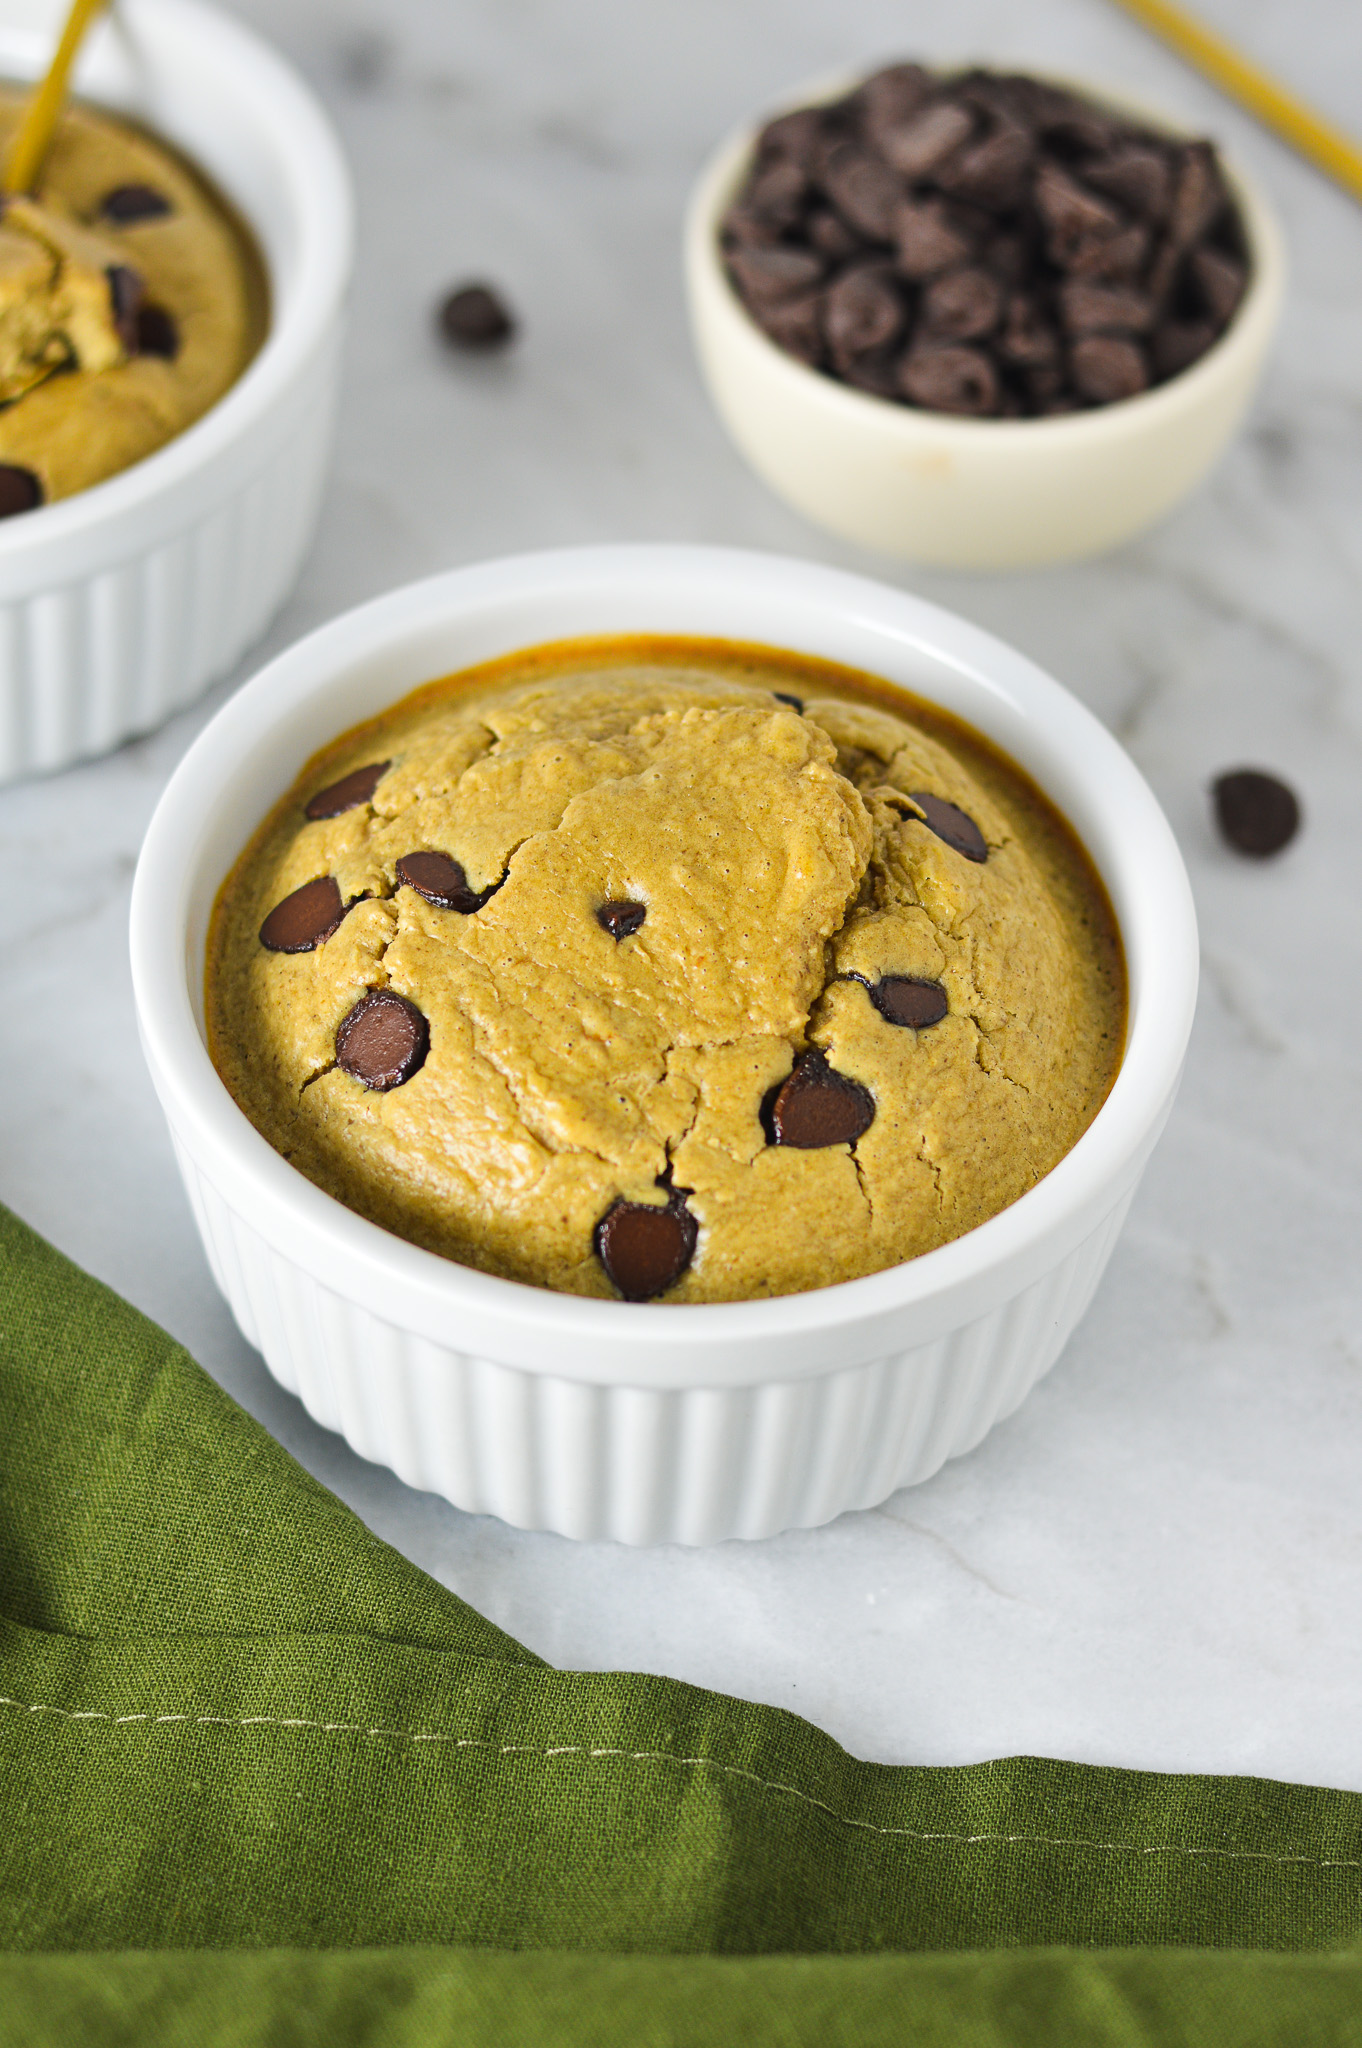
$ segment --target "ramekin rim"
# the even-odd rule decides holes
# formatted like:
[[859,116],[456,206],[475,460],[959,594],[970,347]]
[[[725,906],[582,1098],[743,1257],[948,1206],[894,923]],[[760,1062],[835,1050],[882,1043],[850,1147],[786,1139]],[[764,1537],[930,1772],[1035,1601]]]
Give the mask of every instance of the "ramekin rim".
[[[227,1175],[308,1240],[311,1253],[343,1247],[347,1269],[361,1293],[373,1282],[454,1310],[461,1303],[522,1332],[551,1329],[584,1344],[687,1353],[716,1342],[752,1343],[882,1321],[889,1314],[919,1311],[1026,1260],[1082,1217],[1089,1226],[1121,1197],[1177,1086],[1196,997],[1197,939],[1190,885],[1170,827],[1138,769],[1089,708],[1020,652],[941,606],[851,572],[761,551],[716,547],[626,543],[525,553],[448,571],[393,590],[319,627],[269,662],[216,714],[176,767],[148,827],[134,882],[130,936],[135,1002],[147,1058],[174,1129],[190,1125]],[[959,669],[1004,660],[1057,718],[1103,750],[1142,817],[1141,859],[1123,879],[1160,897],[1166,945],[1145,959],[1146,985],[1113,1087],[1087,1131],[1046,1176],[1010,1207],[939,1248],[874,1274],[795,1294],[729,1303],[639,1305],[568,1295],[489,1275],[423,1250],[373,1224],[310,1183],[253,1128],[213,1069],[195,1019],[185,949],[186,850],[211,816],[212,793],[282,719],[328,691],[344,672],[418,629],[490,601],[518,579],[602,577],[633,565],[680,574],[798,577],[801,588],[905,613],[901,634]],[[939,637],[908,633],[907,614]]]
[[123,0],[129,14],[162,12],[194,21],[196,33],[215,36],[239,67],[253,66],[256,86],[272,93],[288,116],[276,131],[293,174],[305,233],[281,318],[279,281],[271,271],[271,322],[257,352],[228,390],[201,416],[157,450],[104,480],[0,525],[0,569],[119,521],[172,494],[240,441],[285,390],[336,318],[348,288],[354,245],[354,197],[350,173],[332,123],[313,90],[291,64],[262,37],[208,0]]
[[[1129,398],[1074,413],[1046,418],[975,418],[909,406],[865,392],[817,370],[779,347],[758,325],[734,289],[722,262],[718,234],[719,212],[739,168],[765,123],[783,112],[818,103],[817,92],[849,88],[867,74],[838,73],[793,89],[765,114],[736,123],[706,157],[690,188],[684,215],[682,252],[693,290],[703,283],[734,324],[756,345],[768,375],[778,375],[807,399],[892,438],[908,442],[959,434],[964,446],[1017,445],[1017,429],[1026,429],[1025,447],[1039,450],[1078,439],[1136,433],[1164,413],[1197,405],[1204,388],[1217,384],[1243,351],[1255,348],[1259,329],[1274,322],[1284,294],[1286,270],[1285,242],[1279,222],[1260,185],[1231,151],[1215,146],[1248,230],[1251,259],[1247,289],[1227,326],[1200,358],[1167,380]],[[1147,117],[1176,135],[1191,136],[1194,132],[1121,89],[1047,70],[1030,73]]]

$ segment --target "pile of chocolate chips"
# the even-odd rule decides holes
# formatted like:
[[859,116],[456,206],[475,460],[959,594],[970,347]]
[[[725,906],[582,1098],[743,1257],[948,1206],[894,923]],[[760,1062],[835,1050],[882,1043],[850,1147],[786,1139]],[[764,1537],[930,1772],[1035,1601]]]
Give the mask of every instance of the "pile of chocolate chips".
[[947,79],[905,63],[877,73],[839,103],[796,110],[768,124],[759,139],[750,174],[721,224],[727,273],[753,318],[779,346],[816,369],[874,395],[930,410],[984,417],[1037,417],[1072,412],[1130,397],[1181,372],[1203,355],[1229,322],[1243,296],[1248,268],[1241,224],[1208,141],[1177,142],[1128,124],[1077,96],[1036,79],[977,70]]

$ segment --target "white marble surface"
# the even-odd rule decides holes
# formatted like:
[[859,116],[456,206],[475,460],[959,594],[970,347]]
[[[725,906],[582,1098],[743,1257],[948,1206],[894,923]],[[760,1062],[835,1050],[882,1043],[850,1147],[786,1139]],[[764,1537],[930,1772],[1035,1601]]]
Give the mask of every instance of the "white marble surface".
[[[1015,1418],[929,1484],[820,1531],[705,1553],[634,1553],[521,1534],[410,1492],[310,1423],[236,1334],[206,1272],[136,1043],[124,941],[130,873],[157,792],[212,703],[106,761],[0,796],[0,1198],[184,1339],[211,1372],[382,1535],[550,1659],[569,1666],[645,1666],[803,1711],[858,1753],[888,1761],[964,1761],[1022,1749],[1151,1767],[1254,1771],[1362,1788],[1362,914],[1362,212],[1253,129],[1102,0],[959,0],[945,41],[939,11],[869,0],[620,0],[240,0],[240,11],[291,53],[333,109],[359,177],[362,244],[344,423],[321,539],[269,648],[390,584],[494,552],[604,538],[707,539],[785,550],[881,573],[953,606],[1022,646],[1089,702],[1125,740],[1169,809],[1194,878],[1204,937],[1204,990],[1185,1088],[1094,1308],[1059,1366]],[[905,571],[832,543],[776,503],[744,469],[707,409],[683,329],[676,244],[683,193],[707,147],[738,115],[818,70],[907,52],[1028,62],[1120,82],[1222,136],[1258,170],[1288,226],[1295,278],[1280,347],[1251,425],[1210,485],[1151,537],[1099,562],[1059,572],[979,580]],[[1221,22],[1342,121],[1362,131],[1362,11],[1342,0],[1213,0]],[[1308,829],[1278,863],[1258,868],[1219,850],[1207,824],[1206,777],[1241,761],[1280,766],[1304,792]],[[500,279],[524,315],[524,343],[507,362],[451,363],[431,340],[429,306],[443,285],[471,273]]]

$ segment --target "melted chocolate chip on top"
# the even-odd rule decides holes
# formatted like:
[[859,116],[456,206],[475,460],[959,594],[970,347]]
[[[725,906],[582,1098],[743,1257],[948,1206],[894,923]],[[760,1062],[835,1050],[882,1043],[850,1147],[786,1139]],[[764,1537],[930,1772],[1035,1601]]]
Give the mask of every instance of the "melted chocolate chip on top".
[[479,893],[470,887],[461,864],[445,853],[436,851],[416,851],[401,857],[395,866],[399,881],[411,888],[433,905],[469,916],[481,908],[494,889]]
[[259,937],[266,949],[279,953],[296,954],[314,950],[333,934],[345,917],[347,908],[342,899],[339,886],[334,876],[326,875],[303,885],[286,896],[271,910],[260,928]]
[[818,1149],[834,1145],[854,1143],[870,1127],[877,1107],[868,1088],[831,1068],[819,1048],[812,1048],[797,1057],[789,1078],[768,1098],[766,1116],[773,1143],[804,1149]]
[[358,1001],[343,1020],[336,1033],[336,1065],[371,1091],[386,1092],[410,1080],[424,1063],[429,1047],[429,1026],[420,1009],[389,987],[372,991]]
[[124,225],[169,215],[173,210],[170,200],[156,189],[145,184],[131,183],[110,189],[101,203],[100,211],[107,220],[119,225]]
[[595,1228],[594,1247],[614,1288],[627,1302],[648,1302],[675,1285],[692,1261],[698,1236],[698,1224],[678,1190],[663,1207],[618,1198]]
[[305,816],[312,821],[328,819],[369,802],[381,778],[391,765],[390,760],[361,766],[315,794],[305,806]]
[[648,913],[645,904],[625,899],[612,899],[599,907],[596,912],[597,922],[618,942],[630,936],[642,926]]
[[889,975],[881,978],[869,991],[871,1001],[877,1011],[891,1024],[905,1028],[924,1029],[939,1023],[949,1013],[946,990],[935,980],[907,976]]
[[988,857],[987,842],[974,819],[960,807],[929,792],[917,791],[910,793],[911,801],[919,807],[929,829],[945,843],[971,861],[982,864]]
[[5,518],[35,509],[43,504],[45,494],[40,480],[34,472],[22,466],[0,463],[0,518]]

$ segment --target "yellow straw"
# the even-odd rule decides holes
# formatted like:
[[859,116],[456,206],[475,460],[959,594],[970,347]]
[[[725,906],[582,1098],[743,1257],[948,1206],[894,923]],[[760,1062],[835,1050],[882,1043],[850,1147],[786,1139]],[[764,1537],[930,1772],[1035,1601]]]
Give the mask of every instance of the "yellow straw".
[[106,0],[73,0],[58,47],[47,73],[30,100],[10,150],[2,181],[5,194],[29,193],[36,187],[64,102],[68,74],[87,28]]
[[1362,148],[1276,84],[1227,42],[1167,0],[1116,0],[1124,9],[1161,37],[1219,87],[1358,199],[1362,198]]

